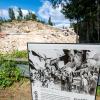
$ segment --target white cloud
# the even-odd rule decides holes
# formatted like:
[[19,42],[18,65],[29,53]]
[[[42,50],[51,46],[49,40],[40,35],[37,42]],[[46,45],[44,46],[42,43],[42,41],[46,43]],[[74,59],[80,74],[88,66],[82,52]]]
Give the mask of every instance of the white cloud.
[[60,5],[59,7],[54,9],[49,1],[45,1],[42,6],[42,8],[41,6],[38,12],[39,17],[40,17],[45,20],[47,21],[51,15],[52,22],[56,24],[56,25],[63,26],[69,26],[70,22],[67,18],[66,20],[64,16],[61,12],[62,7]]
[[4,9],[0,9],[0,17],[9,18],[8,10]]
[[[0,9],[0,17],[7,18],[8,20],[9,16],[8,9]],[[16,6],[11,6],[9,7],[13,8],[15,15],[16,19],[18,15],[19,15],[18,12],[18,7]],[[28,10],[22,9],[21,9],[24,17],[25,16],[28,14]],[[33,13],[34,13],[36,12],[29,10]]]

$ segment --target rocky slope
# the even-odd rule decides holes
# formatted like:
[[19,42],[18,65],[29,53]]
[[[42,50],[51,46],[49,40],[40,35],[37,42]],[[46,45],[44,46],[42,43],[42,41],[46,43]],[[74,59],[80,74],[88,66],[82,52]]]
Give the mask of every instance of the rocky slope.
[[0,51],[5,51],[3,52],[10,51],[11,51],[15,49],[20,50],[26,50],[27,48],[27,42],[34,42],[51,43],[76,43],[77,36],[75,32],[71,29],[70,28],[68,29],[64,29],[64,30],[52,27],[48,25],[45,25],[41,23],[33,21],[22,21],[20,22],[16,21],[12,21],[14,22],[3,23],[1,26],[0,44]]

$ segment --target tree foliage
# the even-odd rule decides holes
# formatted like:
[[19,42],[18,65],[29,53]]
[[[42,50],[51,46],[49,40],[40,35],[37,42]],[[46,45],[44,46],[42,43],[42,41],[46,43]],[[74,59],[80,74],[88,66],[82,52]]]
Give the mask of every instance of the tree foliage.
[[14,82],[20,81],[21,76],[21,72],[19,68],[18,69],[17,65],[15,61],[11,61],[7,60],[9,61],[5,60],[7,59],[7,56],[1,53],[0,54],[0,87],[7,87],[11,86]]
[[23,14],[21,8],[18,8],[18,12],[19,14],[17,18],[18,20],[22,20],[23,18]]
[[30,11],[28,11],[28,14],[23,18],[26,20],[31,20],[36,21],[37,20],[37,16],[33,13]]
[[58,4],[62,5],[62,10],[61,12],[66,16],[64,17],[71,19],[69,20],[74,20],[74,22],[76,21],[77,23],[73,23],[73,25],[76,31],[80,37],[80,42],[100,42],[100,27],[99,25],[100,21],[99,17],[100,19],[100,1],[98,0],[49,0],[55,8],[56,7],[60,5]]
[[3,22],[3,19],[4,18],[0,17],[0,26]]
[[37,16],[36,15],[32,13],[32,20],[35,21],[37,20]]
[[39,22],[43,24],[47,24],[44,20],[40,19],[37,19],[37,22]]
[[9,8],[8,13],[9,11],[9,16],[11,20],[15,20],[15,15],[13,9],[14,8]]
[[51,17],[49,17],[48,22],[48,24],[52,26],[53,24],[51,20]]

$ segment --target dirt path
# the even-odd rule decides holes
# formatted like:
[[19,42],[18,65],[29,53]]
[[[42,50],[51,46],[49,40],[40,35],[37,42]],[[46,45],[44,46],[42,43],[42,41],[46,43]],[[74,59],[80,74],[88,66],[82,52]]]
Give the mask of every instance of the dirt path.
[[0,100],[32,100],[31,96],[31,92],[30,81],[28,80],[26,81],[22,84],[20,83],[16,83],[12,86],[9,88],[2,90],[4,89],[0,90]]
[[98,96],[97,95],[96,100],[100,100],[100,96]]
[[[4,89],[0,89],[0,100],[32,100],[31,91],[31,87],[30,82],[27,78],[23,83],[24,84],[20,83],[22,82],[16,83],[12,86],[9,88]],[[96,100],[100,100],[100,96],[98,96],[97,95]]]

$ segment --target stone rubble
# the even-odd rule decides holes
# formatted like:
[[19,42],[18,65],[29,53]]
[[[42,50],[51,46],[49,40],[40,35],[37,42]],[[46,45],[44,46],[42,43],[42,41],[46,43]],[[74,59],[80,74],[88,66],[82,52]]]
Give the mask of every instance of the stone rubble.
[[4,38],[0,38],[0,51],[3,52],[7,52],[15,50],[26,50],[27,48],[27,42],[32,42],[49,43],[76,43],[76,40],[78,36],[76,34],[73,30],[74,29],[69,28],[65,29],[60,29],[47,25],[45,25],[41,23],[34,21],[25,21],[17,22],[19,21],[15,21],[11,22],[3,23],[1,27],[2,33],[7,34],[2,37]]

